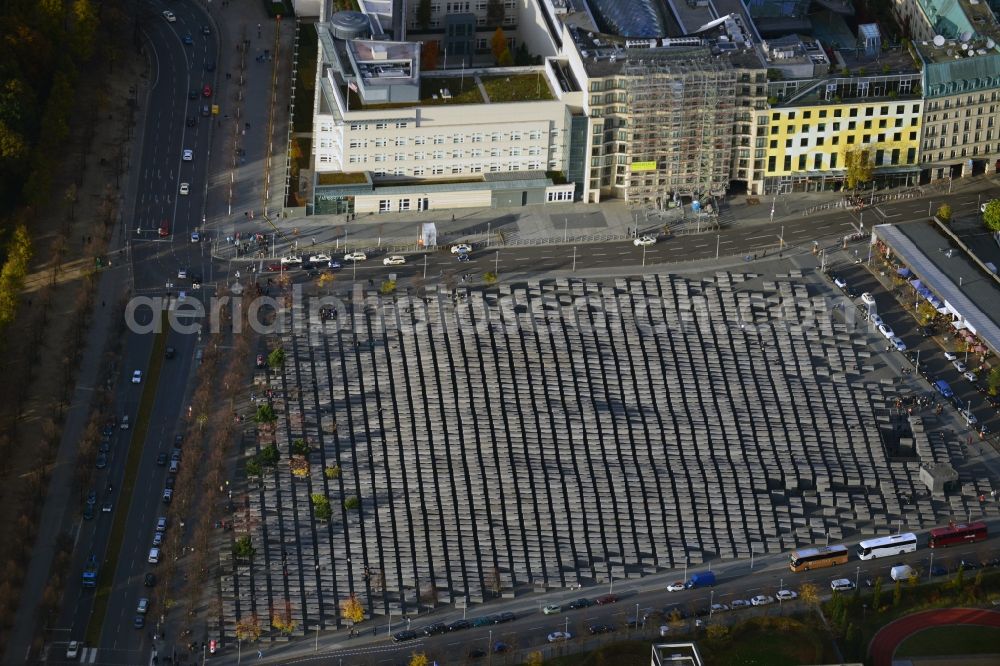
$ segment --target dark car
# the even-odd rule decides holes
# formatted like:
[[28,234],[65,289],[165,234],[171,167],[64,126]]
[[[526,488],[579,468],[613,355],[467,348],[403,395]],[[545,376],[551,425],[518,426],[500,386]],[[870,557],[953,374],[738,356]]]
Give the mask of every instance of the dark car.
[[417,638],[418,636],[416,632],[411,630],[404,630],[394,634],[392,638],[394,642],[403,642],[413,640]]
[[490,615],[477,618],[473,621],[473,627],[480,627],[489,625],[496,624],[496,620],[495,616]]
[[508,652],[510,650],[510,646],[508,644],[501,642],[496,642],[493,647],[493,653],[500,654]]
[[186,121],[186,126],[189,127],[193,127],[197,124],[196,116],[187,116]]
[[948,572],[946,568],[942,566],[938,565],[931,568],[931,574],[934,576],[946,576]]
[[198,91],[194,89],[190,89],[188,94],[188,98],[192,100],[197,99],[198,95]]
[[423,632],[425,636],[432,636],[443,633],[447,632],[448,628],[446,624],[442,622],[438,622],[430,625],[424,628]]
[[176,477],[173,475],[169,475],[165,482],[165,487],[168,489],[174,489],[176,481]]
[[157,466],[166,466],[168,461],[168,455],[164,452],[162,452],[157,455],[156,462]]
[[172,359],[176,356],[176,352],[175,348],[171,347],[167,347],[165,350],[165,358],[168,359]]
[[614,603],[618,601],[618,597],[612,594],[608,594],[597,598],[595,602],[599,605],[604,605]]
[[588,631],[593,635],[608,633],[612,633],[614,630],[614,626],[607,624],[596,624],[589,626]]
[[152,573],[147,573],[144,577],[144,587],[154,587],[156,584],[156,576]]
[[495,624],[510,622],[516,619],[515,613],[507,611],[509,612],[503,612],[496,616]]
[[182,38],[183,43],[187,45],[192,45],[193,43],[193,37],[189,34],[185,34]]
[[463,253],[461,253],[457,255],[457,261],[462,263],[471,261],[468,255]]
[[485,657],[487,653],[480,648],[471,648],[466,656],[470,659],[479,659]]
[[262,354],[258,354],[256,357],[256,367],[259,369],[263,369],[266,364],[265,356]]
[[468,620],[461,619],[463,620],[458,620],[451,623],[447,626],[447,631],[451,632],[466,629],[472,626]]
[[935,335],[935,329],[930,326],[924,326],[919,329],[922,337],[929,337]]
[[210,60],[206,61],[205,66],[206,71],[207,71],[211,72],[215,70],[215,61],[213,60]]
[[211,30],[209,26],[207,25],[203,25],[202,28],[202,34],[205,35],[209,35],[211,34]]
[[965,571],[971,571],[976,570],[980,567],[977,563],[970,561],[962,559],[959,564],[959,567]]
[[133,624],[134,628],[140,629],[145,626],[145,616],[141,614],[136,614],[134,618]]
[[566,606],[570,609],[578,609],[585,608],[589,607],[593,605],[593,601],[586,598],[582,598],[574,601]]
[[107,467],[108,463],[108,459],[106,453],[98,453],[95,463],[95,467],[98,469],[103,469]]
[[174,438],[174,447],[177,449],[181,449],[184,442],[184,438],[183,435],[177,434]]
[[212,95],[212,89],[211,85],[207,84],[206,83],[203,87],[202,91],[202,95],[207,98],[211,97]]

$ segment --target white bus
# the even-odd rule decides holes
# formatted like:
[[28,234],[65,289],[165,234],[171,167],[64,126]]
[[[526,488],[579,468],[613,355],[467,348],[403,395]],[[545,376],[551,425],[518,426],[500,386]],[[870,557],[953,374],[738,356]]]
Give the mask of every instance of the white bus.
[[903,533],[895,535],[863,541],[858,544],[857,551],[859,559],[866,560],[916,551],[917,537],[912,533]]

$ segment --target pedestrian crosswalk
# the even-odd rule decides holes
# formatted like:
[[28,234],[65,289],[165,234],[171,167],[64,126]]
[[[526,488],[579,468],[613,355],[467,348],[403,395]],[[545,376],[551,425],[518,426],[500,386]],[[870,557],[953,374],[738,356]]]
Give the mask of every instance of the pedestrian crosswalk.
[[96,662],[98,650],[96,647],[85,647],[81,649],[80,662],[92,664]]

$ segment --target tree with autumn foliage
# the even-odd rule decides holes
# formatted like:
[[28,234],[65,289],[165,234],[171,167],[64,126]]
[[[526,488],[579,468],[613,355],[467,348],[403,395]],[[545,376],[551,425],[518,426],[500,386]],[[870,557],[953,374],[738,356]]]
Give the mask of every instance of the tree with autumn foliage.
[[364,620],[364,609],[356,595],[352,595],[342,603],[341,607],[342,617],[353,624],[357,624]]

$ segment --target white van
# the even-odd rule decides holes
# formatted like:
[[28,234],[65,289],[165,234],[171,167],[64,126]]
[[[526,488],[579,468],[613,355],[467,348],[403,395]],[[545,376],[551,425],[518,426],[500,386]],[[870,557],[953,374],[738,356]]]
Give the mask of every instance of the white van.
[[854,589],[855,585],[851,580],[842,578],[831,581],[831,589],[834,591],[846,591]]
[[893,581],[907,581],[918,576],[916,572],[910,565],[899,565],[891,567],[890,576]]

